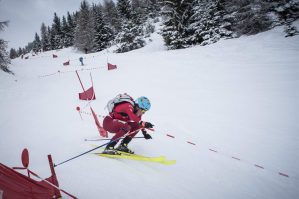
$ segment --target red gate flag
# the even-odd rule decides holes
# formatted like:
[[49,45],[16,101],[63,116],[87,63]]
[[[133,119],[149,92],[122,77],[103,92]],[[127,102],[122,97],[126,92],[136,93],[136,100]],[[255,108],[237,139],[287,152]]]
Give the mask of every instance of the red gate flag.
[[63,63],[63,67],[64,66],[70,65],[70,60],[68,60],[68,61]]
[[93,87],[93,83],[91,74],[90,72],[91,83],[92,81],[92,86],[87,90],[86,91],[82,83],[82,82],[78,73],[78,71],[76,71],[77,76],[80,82],[81,86],[83,90],[83,92],[81,93],[79,93],[79,99],[82,100],[94,100],[96,99],[95,94]]
[[94,100],[96,99],[93,87],[90,87],[88,90],[84,91],[81,93],[79,93],[79,99],[82,100]]
[[108,63],[108,70],[112,70],[117,68],[117,65],[115,65]]
[[91,107],[90,108],[93,116],[98,130],[100,135],[103,137],[107,137],[106,138],[108,137],[108,132],[101,126],[99,121],[98,120],[97,116]]

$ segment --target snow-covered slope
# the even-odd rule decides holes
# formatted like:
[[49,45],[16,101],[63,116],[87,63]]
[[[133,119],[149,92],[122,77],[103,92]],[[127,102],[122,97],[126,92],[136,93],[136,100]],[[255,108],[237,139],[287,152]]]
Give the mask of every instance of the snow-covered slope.
[[[108,113],[104,108],[107,102],[117,94],[126,92],[135,97],[145,95],[152,101],[152,109],[142,118],[155,124],[156,132],[152,133],[153,140],[135,139],[129,145],[136,153],[151,156],[164,155],[168,158],[177,160],[176,164],[171,166],[127,160],[113,160],[89,154],[55,167],[61,187],[80,198],[92,199],[101,198],[119,199],[146,198],[172,198],[176,199],[215,198],[287,198],[292,199],[298,197],[299,177],[298,167],[299,159],[299,120],[299,70],[298,66],[299,36],[284,39],[281,26],[273,30],[253,36],[230,40],[224,40],[209,46],[200,46],[182,50],[166,51],[158,34],[152,36],[152,41],[145,48],[122,54],[114,54],[109,51],[85,55],[70,49],[44,53],[26,60],[14,59],[11,68],[17,75],[10,76],[0,71],[0,107],[1,111],[0,124],[0,162],[10,166],[21,166],[20,155],[23,148],[28,148],[31,156],[29,168],[45,177],[50,176],[46,155],[51,153],[56,164],[106,142],[85,142],[84,138],[98,138],[98,133],[92,117],[82,113],[83,121],[76,110],[77,105],[85,112],[91,112],[86,102],[78,100],[78,93],[83,92],[74,70],[78,70],[85,88],[91,87],[90,72],[93,78],[96,100],[90,104],[97,114],[103,116]],[[110,63],[118,65],[118,70],[106,71],[107,58]],[[84,57],[85,66],[81,67],[78,59],[80,55]],[[61,66],[66,60],[70,60],[71,66]],[[59,56],[55,59],[51,58],[53,53]],[[171,139],[167,133],[176,137]],[[289,176],[278,175],[280,172]],[[197,144],[188,144],[187,141]]]

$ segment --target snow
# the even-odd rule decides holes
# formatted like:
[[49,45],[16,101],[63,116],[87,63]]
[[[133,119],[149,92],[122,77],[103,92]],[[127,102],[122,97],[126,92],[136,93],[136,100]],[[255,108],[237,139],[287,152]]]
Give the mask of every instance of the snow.
[[[77,105],[82,111],[90,113],[88,102],[78,100],[78,94],[82,89],[74,71],[79,69],[79,74],[86,89],[91,86],[90,73],[92,74],[96,98],[90,104],[98,115],[104,116],[108,113],[104,108],[107,102],[117,94],[126,92],[134,97],[146,96],[152,101],[152,109],[144,115],[143,120],[153,122],[156,131],[152,133],[153,140],[135,139],[129,145],[136,153],[151,156],[165,155],[169,159],[175,159],[177,164],[169,166],[153,163],[103,158],[91,154],[87,154],[55,168],[61,188],[80,198],[121,198],[125,199],[138,198],[168,198],[179,199],[212,198],[250,198],[292,199],[298,197],[299,177],[298,165],[299,159],[299,108],[298,103],[299,99],[298,36],[285,38],[282,26],[257,35],[228,40],[222,40],[212,45],[200,46],[182,50],[167,51],[159,34],[155,33],[146,47],[123,54],[114,54],[111,49],[97,53],[85,55],[70,48],[57,51],[42,53],[26,60],[18,58],[12,61],[11,69],[17,74],[12,76],[0,71],[0,107],[1,111],[0,124],[0,161],[10,167],[21,166],[20,155],[23,148],[28,148],[30,155],[30,169],[44,177],[50,176],[46,155],[51,154],[56,164],[105,143],[104,141],[87,142],[83,139],[100,137],[91,115],[82,113],[83,121],[76,110]],[[117,64],[117,70],[106,71],[107,58],[111,64]],[[66,60],[71,60],[71,66],[61,66]],[[85,58],[83,68],[78,60],[81,56]],[[51,54],[57,54],[59,58],[53,59]],[[281,176],[278,172],[289,175],[289,177]],[[167,133],[176,137],[171,139]],[[265,167],[260,169],[255,164]],[[187,141],[195,143],[191,145]]]

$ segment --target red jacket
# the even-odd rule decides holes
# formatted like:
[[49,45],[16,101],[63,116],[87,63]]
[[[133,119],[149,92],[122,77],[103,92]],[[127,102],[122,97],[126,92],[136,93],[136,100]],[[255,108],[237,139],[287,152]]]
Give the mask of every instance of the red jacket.
[[128,102],[124,102],[115,106],[113,112],[109,115],[114,119],[116,119],[127,122],[130,121],[139,123],[141,119],[141,116],[137,116],[134,112],[134,108],[132,104]]

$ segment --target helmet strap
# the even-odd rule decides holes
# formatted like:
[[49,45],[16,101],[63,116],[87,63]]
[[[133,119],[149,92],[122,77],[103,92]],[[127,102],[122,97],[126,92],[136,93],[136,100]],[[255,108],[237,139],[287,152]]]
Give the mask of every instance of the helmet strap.
[[134,114],[136,114],[139,108],[138,104],[135,103],[134,108]]

